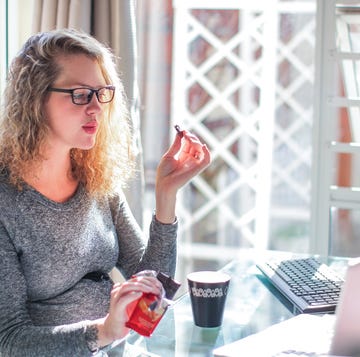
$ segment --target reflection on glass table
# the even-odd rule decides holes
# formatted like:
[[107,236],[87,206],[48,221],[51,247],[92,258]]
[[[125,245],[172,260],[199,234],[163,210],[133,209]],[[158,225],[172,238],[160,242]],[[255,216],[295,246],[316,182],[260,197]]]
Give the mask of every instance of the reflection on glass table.
[[[189,356],[193,357],[202,356],[213,356],[212,351],[216,348],[240,339],[263,330],[268,327],[288,319],[294,316],[291,305],[268,284],[256,266],[256,261],[265,255],[270,257],[279,256],[286,258],[294,257],[292,253],[274,252],[265,251],[261,253],[254,250],[248,250],[240,254],[239,258],[228,264],[221,270],[231,274],[231,282],[225,308],[222,327],[216,328],[201,328],[194,325],[189,296],[185,294],[178,299],[174,303],[168,310],[150,338],[143,337],[133,332],[130,333],[125,342],[114,344],[110,350],[106,351],[108,356],[154,356],[171,357]],[[348,261],[343,258],[327,258],[323,261],[343,275]]]

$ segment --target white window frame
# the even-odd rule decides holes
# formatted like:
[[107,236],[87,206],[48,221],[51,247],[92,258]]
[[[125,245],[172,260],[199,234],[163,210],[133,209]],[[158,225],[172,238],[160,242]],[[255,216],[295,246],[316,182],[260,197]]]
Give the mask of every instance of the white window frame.
[[[333,233],[331,229],[331,209],[336,208],[348,210],[360,209],[360,187],[339,187],[334,185],[332,181],[335,158],[335,154],[340,153],[360,154],[360,142],[342,143],[336,142],[335,127],[336,114],[340,107],[347,107],[351,116],[351,106],[360,106],[360,97],[338,96],[335,90],[337,86],[337,75],[338,61],[346,58],[360,60],[360,53],[354,53],[344,49],[338,50],[336,42],[336,5],[359,8],[359,2],[354,0],[317,0],[317,38],[315,84],[315,93],[313,137],[312,205],[311,222],[310,252],[319,254],[328,255],[332,254],[331,246]],[[352,128],[356,128],[355,118],[350,118]],[[345,76],[347,68],[341,68]],[[353,139],[357,137],[356,132],[353,132]],[[351,84],[345,83],[346,87]]]

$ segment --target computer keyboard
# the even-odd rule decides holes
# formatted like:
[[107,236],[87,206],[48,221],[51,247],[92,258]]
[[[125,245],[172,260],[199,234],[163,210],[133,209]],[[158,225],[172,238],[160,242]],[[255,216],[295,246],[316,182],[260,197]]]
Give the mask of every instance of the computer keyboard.
[[334,312],[339,298],[341,287],[344,281],[341,277],[337,275],[333,269],[315,258],[311,257],[307,258],[280,260],[270,260],[262,262],[258,262],[257,266],[261,271],[270,281],[294,306],[294,312],[299,313],[330,313]]

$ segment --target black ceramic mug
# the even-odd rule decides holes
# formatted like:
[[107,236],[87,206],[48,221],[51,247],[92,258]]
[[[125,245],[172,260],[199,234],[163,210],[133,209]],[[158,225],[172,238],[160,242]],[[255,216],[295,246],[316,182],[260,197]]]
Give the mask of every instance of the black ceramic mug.
[[195,325],[202,327],[219,327],[222,323],[225,304],[227,294],[230,281],[230,275],[221,272],[211,271],[197,271],[199,272],[188,273],[187,278],[193,315]]

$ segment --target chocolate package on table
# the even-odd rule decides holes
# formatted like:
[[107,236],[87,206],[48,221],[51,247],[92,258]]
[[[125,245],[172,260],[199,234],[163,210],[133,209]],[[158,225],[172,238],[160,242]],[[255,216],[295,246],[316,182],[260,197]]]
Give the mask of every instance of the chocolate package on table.
[[161,272],[157,273],[151,270],[146,270],[133,275],[136,276],[152,276],[157,278],[163,285],[162,293],[160,296],[149,293],[143,293],[139,299],[129,305],[129,309],[131,310],[130,317],[126,325],[127,327],[132,329],[141,335],[150,337],[156,327],[165,313],[173,298],[181,284],[177,282],[167,275]]

